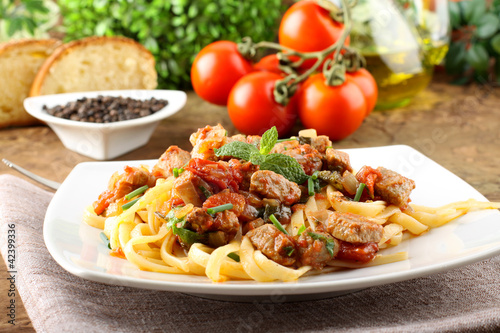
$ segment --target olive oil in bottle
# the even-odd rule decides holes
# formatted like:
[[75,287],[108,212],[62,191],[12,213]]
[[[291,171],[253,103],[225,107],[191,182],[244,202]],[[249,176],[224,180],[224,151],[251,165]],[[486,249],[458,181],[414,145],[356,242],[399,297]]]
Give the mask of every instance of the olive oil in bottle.
[[[413,0],[408,0],[409,10],[404,10],[400,5],[402,0],[358,0],[357,4],[353,9],[353,26],[351,32],[351,46],[356,49],[365,57],[368,71],[373,75],[379,90],[379,95],[375,109],[389,109],[403,106],[409,103],[417,94],[428,86],[432,78],[434,65],[440,63],[447,51],[447,25],[441,22],[447,22],[448,8],[445,0],[435,0],[434,13],[427,4]],[[440,15],[443,10],[446,15]]]
[[380,110],[389,109],[403,106],[408,104],[415,95],[426,88],[432,79],[434,65],[440,63],[447,51],[448,45],[443,43],[440,47],[430,47],[424,51],[420,49],[411,49],[403,51],[382,53],[364,53],[368,69],[374,77],[378,85],[379,93],[376,108]]

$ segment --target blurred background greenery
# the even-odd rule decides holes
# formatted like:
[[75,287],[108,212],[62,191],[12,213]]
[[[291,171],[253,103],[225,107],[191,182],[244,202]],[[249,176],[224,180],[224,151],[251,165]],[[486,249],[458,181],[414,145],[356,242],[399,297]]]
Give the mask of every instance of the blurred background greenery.
[[[16,38],[56,36],[67,41],[93,35],[123,35],[134,39],[146,46],[156,58],[159,78],[159,88],[170,89],[190,89],[189,72],[193,58],[202,47],[216,40],[224,40],[240,41],[242,36],[250,36],[255,40],[275,40],[280,17],[284,11],[294,1],[268,0],[254,0],[250,1],[232,0],[169,0],[114,0],[60,0],[56,2],[51,0],[0,0],[0,42]],[[463,84],[471,81],[488,82],[500,80],[500,0],[450,0],[449,5],[451,22],[453,30],[449,53],[445,60],[445,70],[453,77],[454,83]],[[403,3],[409,0],[398,0]]]
[[250,36],[255,40],[272,40],[276,38],[280,18],[285,8],[285,3],[280,0],[254,0],[250,1],[232,0],[169,0],[113,0],[60,0],[56,3],[49,0],[0,0],[2,4],[0,11],[0,42],[13,38],[20,38],[32,36],[39,38],[46,37],[51,33],[68,41],[94,35],[103,36],[121,35],[135,39],[151,51],[155,57],[160,89],[190,89],[190,67],[195,55],[206,45],[217,40],[225,40],[240,41],[243,36]]

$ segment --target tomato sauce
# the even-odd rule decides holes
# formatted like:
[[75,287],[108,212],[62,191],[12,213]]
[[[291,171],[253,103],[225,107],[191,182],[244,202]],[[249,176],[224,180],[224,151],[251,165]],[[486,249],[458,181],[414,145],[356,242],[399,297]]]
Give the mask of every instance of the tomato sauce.
[[378,244],[373,242],[356,244],[341,241],[339,251],[337,255],[337,259],[343,260],[347,260],[356,261],[364,263],[371,261],[376,255],[379,249]]
[[228,188],[233,192],[237,192],[243,178],[243,174],[239,172],[240,168],[236,167],[229,168],[226,162],[216,162],[197,158],[193,158],[185,168],[201,178],[208,183],[217,187],[219,191]]

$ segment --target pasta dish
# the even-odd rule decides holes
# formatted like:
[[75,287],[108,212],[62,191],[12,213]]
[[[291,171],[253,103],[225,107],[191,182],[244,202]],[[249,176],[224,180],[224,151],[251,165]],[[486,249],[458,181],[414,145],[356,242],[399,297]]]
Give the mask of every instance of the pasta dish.
[[384,254],[383,249],[399,245],[403,240],[424,234],[431,228],[438,227],[472,210],[500,208],[500,203],[480,202],[472,199],[434,208],[411,203],[410,196],[416,185],[414,181],[386,168],[365,166],[354,171],[347,153],[334,149],[328,137],[316,135],[314,130],[301,130],[298,136],[279,140],[276,129],[272,128],[260,136],[229,135],[221,125],[203,127],[190,136],[191,153],[173,145],[167,149],[152,168],[145,166],[128,166],[112,175],[106,188],[84,212],[84,222],[91,226],[103,229],[102,238],[109,246],[111,255],[128,260],[142,270],[174,274],[191,274],[205,276],[217,283],[231,279],[267,281],[294,281],[302,276],[389,263],[408,259],[408,252]]

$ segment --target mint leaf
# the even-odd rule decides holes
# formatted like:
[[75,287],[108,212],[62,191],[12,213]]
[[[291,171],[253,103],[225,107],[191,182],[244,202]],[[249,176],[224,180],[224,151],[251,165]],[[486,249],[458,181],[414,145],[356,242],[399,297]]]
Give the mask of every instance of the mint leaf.
[[306,181],[308,177],[305,173],[301,166],[294,158],[283,154],[276,153],[272,154],[266,155],[263,161],[260,165],[260,170],[268,170],[280,174],[289,180],[294,182],[298,184],[301,184]]
[[273,127],[265,132],[262,136],[262,138],[260,144],[260,154],[265,155],[269,153],[272,150],[276,143],[278,139],[278,132],[275,126],[273,126]]
[[255,146],[251,144],[239,141],[234,141],[225,145],[218,149],[214,150],[216,156],[230,156],[248,161],[250,161],[252,155],[256,153],[258,154],[259,150]]

